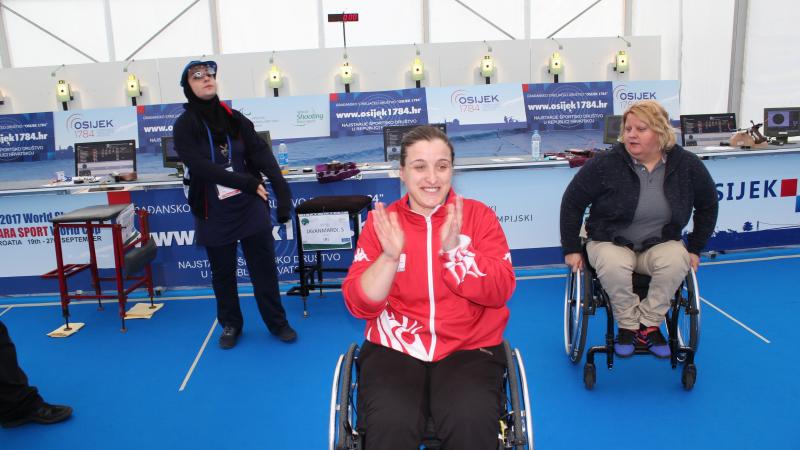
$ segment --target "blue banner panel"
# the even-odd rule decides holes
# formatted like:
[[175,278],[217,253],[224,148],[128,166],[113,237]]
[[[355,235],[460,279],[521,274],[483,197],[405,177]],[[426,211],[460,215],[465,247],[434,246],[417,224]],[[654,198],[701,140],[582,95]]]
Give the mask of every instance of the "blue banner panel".
[[603,130],[604,116],[613,114],[612,82],[586,82],[584,83],[549,83],[529,84],[523,86],[526,114],[529,127],[541,131],[586,130]]
[[172,136],[172,130],[175,120],[181,115],[184,110],[182,103],[143,105],[137,106],[138,145],[140,153],[150,153],[161,154],[161,138],[165,136]]
[[50,111],[37,113],[0,115],[0,163],[52,160],[55,156],[55,145],[53,115]]
[[424,124],[428,123],[428,118],[425,89],[403,89],[405,90],[330,94],[330,131],[332,137],[355,136],[367,134],[381,134],[383,127],[390,126]]
[[[210,268],[204,248],[196,246],[194,242],[195,222],[186,202],[182,187],[131,192],[131,199],[138,208],[148,210],[151,235],[158,247],[158,255],[153,265],[154,282],[158,285],[170,287],[211,285]],[[320,195],[369,195],[380,201],[390,202],[399,198],[399,183],[398,179],[374,178],[376,179],[350,180],[323,185],[315,181],[291,183],[294,206]],[[276,206],[270,189],[272,232],[275,243],[276,258],[280,280],[296,280],[297,256],[293,222],[278,224],[275,215]],[[348,267],[352,260],[352,250],[323,252],[325,264],[339,267]],[[239,282],[249,282],[249,274],[240,249],[237,273]],[[306,260],[310,263],[315,262],[315,254],[307,253]]]

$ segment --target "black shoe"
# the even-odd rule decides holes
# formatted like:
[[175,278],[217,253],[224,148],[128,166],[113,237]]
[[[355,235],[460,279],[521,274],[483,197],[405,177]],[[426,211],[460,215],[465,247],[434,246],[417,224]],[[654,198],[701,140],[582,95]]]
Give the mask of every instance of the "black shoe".
[[236,344],[239,336],[241,334],[241,330],[230,326],[225,326],[221,335],[219,339],[219,346],[223,349],[229,349],[233,348]]
[[285,327],[275,334],[280,340],[286,343],[292,342],[297,339],[297,334],[295,330],[291,326],[287,324]]
[[618,357],[628,357],[632,355],[635,349],[634,342],[637,335],[637,332],[633,330],[623,328],[619,328],[617,338],[614,344],[614,350]]
[[40,424],[53,424],[64,421],[71,416],[73,411],[71,407],[62,405],[54,405],[43,403],[40,407],[27,415],[19,418],[1,423],[3,428],[12,428],[32,422]]

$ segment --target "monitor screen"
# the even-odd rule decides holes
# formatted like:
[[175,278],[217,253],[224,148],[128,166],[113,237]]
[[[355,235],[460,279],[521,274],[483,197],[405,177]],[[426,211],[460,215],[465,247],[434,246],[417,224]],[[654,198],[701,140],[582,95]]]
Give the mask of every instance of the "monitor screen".
[[683,146],[719,146],[721,142],[727,142],[733,133],[737,130],[735,113],[722,113],[720,114],[684,115],[680,115],[682,141]]
[[[406,133],[421,125],[419,124],[415,125],[401,126],[387,126],[383,128],[384,148],[384,161],[400,161],[401,144],[402,140]],[[428,125],[437,127],[446,133],[446,125],[442,123]]]
[[785,108],[764,108],[764,136],[771,137],[775,137],[784,142],[788,141],[788,137],[796,136],[800,136],[800,107],[789,107]]
[[169,168],[177,168],[183,163],[175,150],[174,145],[174,138],[171,136],[163,136],[161,139],[161,145],[163,160],[163,166]]
[[112,173],[127,173],[136,171],[136,145],[134,140],[123,140],[119,141],[76,143],[74,147],[75,151],[75,176],[106,176]]
[[603,143],[611,145],[618,143],[618,139],[621,133],[622,120],[623,116],[619,115],[613,115],[609,116],[604,116],[604,134]]

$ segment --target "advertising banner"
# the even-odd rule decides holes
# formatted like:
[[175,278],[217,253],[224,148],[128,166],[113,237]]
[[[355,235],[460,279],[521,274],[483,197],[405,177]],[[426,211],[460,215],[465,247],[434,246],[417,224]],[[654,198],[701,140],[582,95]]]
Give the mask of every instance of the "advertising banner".
[[254,123],[255,131],[269,131],[272,139],[277,140],[324,137],[328,137],[330,133],[329,106],[328,96],[322,95],[315,96],[293,96],[262,98],[240,99],[232,100],[232,107],[238,110]]
[[798,180],[800,176],[800,155],[794,154],[759,156],[709,160],[705,162],[716,184],[719,207],[719,214],[714,235],[708,244],[708,249],[719,250],[749,248],[783,245],[797,245],[800,241],[800,191],[798,191]]
[[139,153],[146,153],[161,154],[161,138],[165,136],[172,136],[172,131],[175,120],[184,112],[183,103],[172,103],[169,104],[140,105],[136,107],[136,114],[138,134],[138,143]]
[[55,142],[53,127],[53,114],[49,112],[36,113],[0,115],[0,163],[49,160],[54,158]]
[[456,192],[465,197],[479,200],[494,210],[502,226],[512,253],[512,261],[515,266],[523,266],[541,264],[553,264],[563,262],[560,249],[559,213],[562,193],[578,169],[560,168],[537,168],[524,170],[518,169],[483,171],[467,171],[457,173],[453,180]]
[[657,100],[667,111],[674,125],[679,123],[680,113],[679,84],[678,80],[654,80],[650,81],[642,80],[637,81],[613,81],[613,90],[614,114],[620,115],[624,113],[631,104],[641,100]]
[[92,109],[72,111],[58,111],[54,113],[55,143],[57,151],[71,150],[75,143],[82,142],[94,142],[124,140],[137,140],[138,133],[136,107],[126,107],[103,109]]
[[[131,199],[137,207],[148,210],[151,235],[158,247],[158,254],[153,264],[154,281],[157,285],[170,286],[207,286],[211,284],[210,269],[205,249],[194,244],[195,223],[181,188],[171,188],[131,192]],[[311,198],[323,195],[369,195],[380,201],[389,202],[399,199],[399,183],[397,179],[377,178],[373,179],[350,180],[322,185],[315,181],[291,183],[294,207]],[[276,206],[273,194],[270,190],[272,234],[275,244],[276,259],[280,280],[297,280],[296,268],[298,261],[293,221],[280,225],[275,214]],[[325,265],[346,268],[352,260],[352,250],[322,252]],[[249,274],[240,248],[237,271],[238,281],[244,283],[249,282]],[[317,259],[314,253],[305,253],[306,262],[312,263]]]
[[521,88],[519,84],[506,84],[476,85],[426,89],[428,102],[428,115],[431,123],[446,123],[448,132],[452,131],[456,132],[465,129],[485,129],[498,130],[522,128],[526,127],[523,101]]
[[[107,195],[102,192],[78,195],[62,195],[16,196],[0,197],[0,283],[0,290],[5,294],[20,294],[58,291],[58,282],[52,279],[44,280],[39,276],[56,268],[55,251],[52,218],[88,206],[108,204]],[[61,233],[62,249],[65,264],[74,263],[85,263],[89,261],[89,251],[86,229],[64,228]],[[113,247],[110,229],[105,229],[94,236],[99,268],[113,268]],[[70,284],[74,281],[82,285],[84,290],[92,288],[87,279],[70,278]]]
[[584,83],[544,83],[523,85],[525,104],[527,119],[531,129],[536,129],[541,133],[546,131],[603,130],[604,117],[614,113],[614,105],[612,99],[612,82],[586,82]]
[[426,89],[405,89],[403,90],[350,93],[338,93],[330,94],[330,112],[331,122],[330,129],[332,137],[356,136],[368,134],[382,134],[383,127],[390,126],[428,124],[428,113],[426,105]]

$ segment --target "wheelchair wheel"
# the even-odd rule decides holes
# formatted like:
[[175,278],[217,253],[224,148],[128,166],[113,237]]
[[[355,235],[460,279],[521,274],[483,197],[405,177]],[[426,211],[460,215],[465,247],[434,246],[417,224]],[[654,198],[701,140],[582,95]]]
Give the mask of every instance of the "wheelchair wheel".
[[511,407],[509,414],[511,419],[510,428],[508,433],[509,437],[506,448],[512,448],[516,450],[524,450],[524,437],[522,417],[522,413],[519,396],[520,391],[519,381],[510,346],[508,342],[504,340],[503,345],[507,369],[506,374],[507,391],[510,398]]
[[353,379],[353,364],[358,352],[358,346],[354,343],[349,346],[346,355],[340,355],[335,369],[331,395],[329,427],[329,450],[360,449],[360,437],[354,432],[355,420],[355,401],[353,397],[356,383]]
[[534,449],[534,442],[532,422],[532,411],[526,375],[526,372],[521,353],[520,353],[519,349],[514,349],[514,356],[517,362],[517,369],[519,373],[521,383],[523,404],[523,410],[521,411],[524,421],[523,423],[526,440],[529,450]]
[[697,373],[695,364],[688,364],[683,367],[682,371],[681,380],[683,386],[685,390],[692,390],[693,387],[696,381]]
[[[700,325],[701,309],[699,288],[695,272],[692,268],[687,276],[679,295],[680,305],[677,311],[677,334],[678,342],[681,347],[687,347],[692,349],[696,353],[698,349],[700,336]],[[678,359],[681,362],[686,359],[684,354],[679,354]]]
[[588,325],[588,319],[586,311],[587,300],[591,298],[591,278],[585,270],[575,272],[570,271],[567,277],[564,306],[564,332],[565,350],[572,363],[577,363],[581,358],[584,350]]
[[594,385],[596,381],[596,368],[594,364],[590,363],[585,363],[583,377],[585,388],[588,390],[592,390]]

